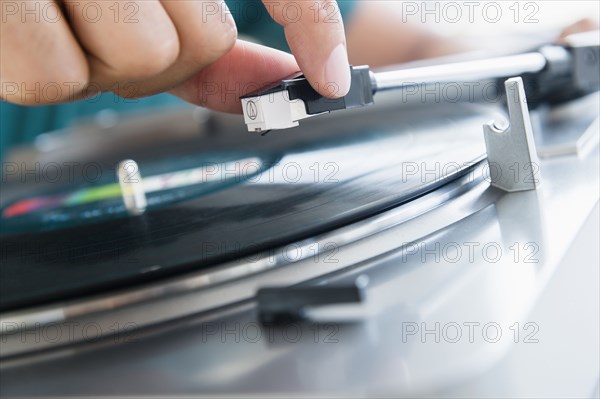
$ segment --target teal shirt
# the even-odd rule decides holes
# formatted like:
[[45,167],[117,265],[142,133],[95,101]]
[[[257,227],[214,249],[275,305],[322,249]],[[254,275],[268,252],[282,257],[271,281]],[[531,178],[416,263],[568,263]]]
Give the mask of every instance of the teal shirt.
[[[0,101],[0,159],[10,147],[31,142],[38,135],[45,132],[68,127],[78,120],[92,117],[98,112],[104,110],[112,110],[121,114],[140,112],[156,107],[177,107],[186,106],[184,102],[173,96],[166,94],[157,95],[141,99],[127,100],[119,97],[112,93],[106,93],[93,99],[71,103],[31,107],[26,107]],[[227,0],[230,11],[236,21],[240,34],[250,35],[263,44],[289,52],[282,27],[271,19],[261,0]],[[348,17],[353,4],[354,0],[338,0],[343,19]],[[295,9],[291,7],[286,10],[290,19],[295,17]],[[283,12],[283,8],[275,8],[275,12]],[[276,2],[272,4],[282,4]]]

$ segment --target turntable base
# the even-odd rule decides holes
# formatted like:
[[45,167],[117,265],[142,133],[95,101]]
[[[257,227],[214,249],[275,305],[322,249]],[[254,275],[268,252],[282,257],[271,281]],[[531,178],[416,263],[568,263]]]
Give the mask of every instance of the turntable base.
[[[294,235],[296,247],[286,241],[273,253],[254,258],[256,273],[239,275],[237,267],[249,263],[234,259],[201,271],[179,270],[165,280],[148,280],[132,287],[77,300],[66,297],[55,303],[61,306],[13,308],[2,314],[2,323],[32,323],[43,315],[54,327],[37,329],[38,341],[22,330],[3,335],[2,395],[164,395],[215,394],[269,396],[288,395],[485,397],[485,391],[503,397],[592,395],[599,373],[599,301],[598,248],[600,156],[597,131],[578,155],[545,157],[541,162],[542,184],[538,190],[508,194],[490,186],[477,150],[467,153],[474,162],[453,177],[394,204],[387,202],[375,212],[303,235]],[[301,284],[345,284],[363,275],[368,277],[367,300],[360,312],[340,321],[323,309],[308,321],[282,326],[260,326],[255,302],[251,298],[259,287]],[[291,250],[329,243],[334,246],[290,260]],[[99,329],[106,337],[82,343],[82,334],[92,334]],[[586,130],[596,118],[572,120],[573,125]],[[209,273],[222,268],[232,271],[226,280]],[[397,191],[378,184],[379,199]],[[238,302],[223,304],[222,298],[237,294]],[[431,170],[442,150],[423,165]],[[67,336],[66,322],[72,323],[75,336]],[[398,174],[372,168],[390,178]]]

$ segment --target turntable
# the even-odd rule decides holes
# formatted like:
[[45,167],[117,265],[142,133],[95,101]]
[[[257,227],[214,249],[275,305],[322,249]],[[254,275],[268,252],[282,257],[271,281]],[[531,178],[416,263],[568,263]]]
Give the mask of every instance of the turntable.
[[[541,57],[520,55],[526,70],[512,58],[505,76],[498,76],[498,63],[476,79],[486,101],[471,99],[432,101],[430,85],[381,92],[360,99],[359,104],[324,102],[292,87],[304,84],[299,76],[275,86],[289,94],[275,113],[263,100],[274,88],[243,98],[247,127],[236,117],[190,108],[105,125],[93,122],[69,131],[51,132],[4,160],[1,206],[2,262],[0,273],[2,395],[182,395],[186,394],[271,395],[405,395],[480,396],[492,385],[496,396],[591,394],[598,379],[598,261],[599,135],[598,44],[589,52],[572,45],[573,64],[589,68],[589,57],[596,57],[590,76],[547,49]],[[356,68],[364,84],[399,81],[389,73]],[[295,126],[302,118],[301,126],[261,136],[253,132]],[[309,100],[324,106],[311,114]],[[414,70],[403,70],[403,83]],[[429,83],[441,81],[434,73]]]

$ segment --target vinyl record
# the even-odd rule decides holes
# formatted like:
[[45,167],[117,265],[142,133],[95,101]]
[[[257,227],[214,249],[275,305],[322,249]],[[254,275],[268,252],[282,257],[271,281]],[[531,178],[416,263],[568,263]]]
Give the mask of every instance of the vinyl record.
[[[414,106],[390,104],[307,122],[298,128],[261,137],[227,125],[210,124],[211,133],[171,146],[165,145],[140,151],[127,151],[117,144],[110,156],[94,160],[100,177],[50,185],[17,182],[5,185],[1,206],[2,262],[0,269],[0,310],[5,311],[88,295],[206,268],[299,240],[352,223],[414,199],[465,173],[486,156],[481,125],[491,119],[500,120],[504,117],[495,108],[461,104]],[[116,161],[130,157],[138,162],[148,206],[144,214],[132,217],[125,207],[114,171]]]

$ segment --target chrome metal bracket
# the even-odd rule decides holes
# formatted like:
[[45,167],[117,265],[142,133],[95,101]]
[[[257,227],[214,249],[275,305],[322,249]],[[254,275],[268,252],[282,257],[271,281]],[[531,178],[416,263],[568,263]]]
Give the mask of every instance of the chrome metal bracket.
[[532,127],[527,104],[523,82],[520,77],[508,79],[505,83],[506,95],[509,114],[509,127],[499,127],[493,120],[483,126],[488,159],[489,171],[489,177],[492,185],[508,192],[534,190],[541,184],[540,165],[535,148]]

